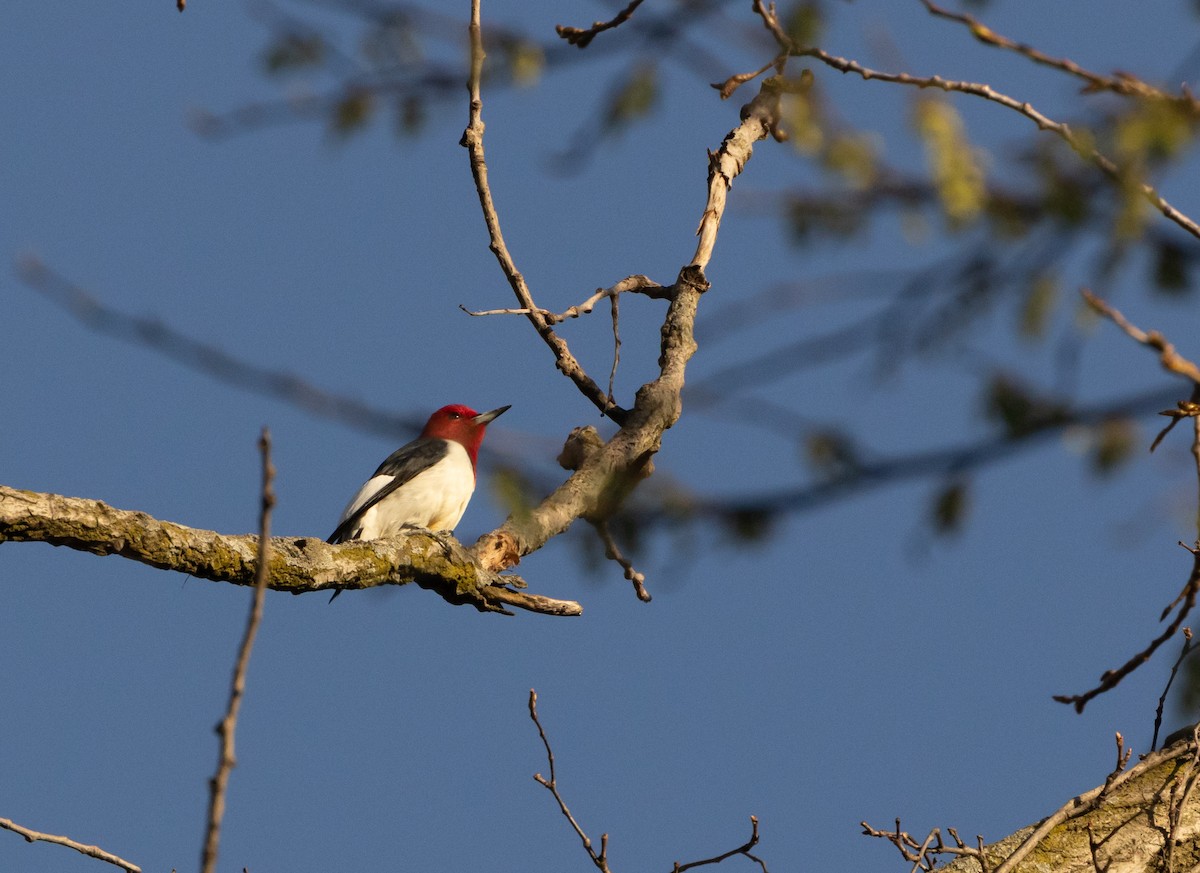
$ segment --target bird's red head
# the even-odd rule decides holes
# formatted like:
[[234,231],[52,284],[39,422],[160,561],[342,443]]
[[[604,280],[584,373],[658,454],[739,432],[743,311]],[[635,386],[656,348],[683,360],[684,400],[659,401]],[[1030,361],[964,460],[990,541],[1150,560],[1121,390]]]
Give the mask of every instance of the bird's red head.
[[424,438],[454,440],[465,447],[474,465],[488,424],[511,407],[505,406],[481,414],[464,405],[455,404],[442,407],[433,413],[426,424],[420,436]]

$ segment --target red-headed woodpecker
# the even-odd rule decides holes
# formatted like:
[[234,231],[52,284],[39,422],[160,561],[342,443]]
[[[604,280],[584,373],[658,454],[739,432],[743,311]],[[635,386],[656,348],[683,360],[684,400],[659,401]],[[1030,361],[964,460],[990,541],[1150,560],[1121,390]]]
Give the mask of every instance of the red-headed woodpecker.
[[328,539],[329,543],[376,539],[395,535],[408,525],[435,531],[452,531],[463,515],[474,490],[477,455],[488,424],[511,407],[505,406],[481,414],[463,405],[447,405],[433,413],[418,438],[392,453],[362,486],[346,507],[335,530]]

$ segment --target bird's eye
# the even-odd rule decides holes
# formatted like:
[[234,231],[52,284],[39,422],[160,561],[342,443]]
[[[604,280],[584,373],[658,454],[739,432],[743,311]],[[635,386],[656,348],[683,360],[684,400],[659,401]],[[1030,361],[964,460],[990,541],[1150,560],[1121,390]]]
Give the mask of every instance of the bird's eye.
[[448,417],[452,419],[457,419],[461,418],[461,414],[457,412],[449,412]]

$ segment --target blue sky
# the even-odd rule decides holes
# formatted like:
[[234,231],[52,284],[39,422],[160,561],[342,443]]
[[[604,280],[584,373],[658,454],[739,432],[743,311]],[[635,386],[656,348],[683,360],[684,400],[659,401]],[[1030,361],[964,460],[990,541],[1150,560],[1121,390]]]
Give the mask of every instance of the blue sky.
[[[410,588],[328,598],[271,594],[249,674],[221,852],[223,870],[587,869],[581,847],[532,773],[547,769],[525,702],[536,687],[565,798],[593,839],[607,831],[614,870],[663,869],[740,845],[757,815],[769,869],[900,869],[890,847],[857,836],[859,820],[999,838],[1104,780],[1116,730],[1144,752],[1172,650],[1077,716],[1049,695],[1082,690],[1146,642],[1189,571],[1194,488],[1181,435],[1099,481],[1068,438],[998,464],[978,476],[971,522],[960,537],[932,540],[922,519],[934,482],[902,483],[782,521],[767,542],[749,546],[710,526],[652,539],[638,562],[656,599],[640,604],[613,565],[585,563],[581,530],[526,559],[519,569],[533,591],[583,602],[582,619],[483,616]],[[599,422],[521,318],[469,318],[458,309],[514,305],[490,254],[460,139],[466,95],[432,108],[420,137],[396,138],[385,121],[344,143],[317,123],[274,124],[215,141],[194,135],[189,115],[278,99],[287,88],[260,73],[267,32],[248,6],[194,1],[183,16],[170,5],[31,4],[6,10],[0,41],[1,254],[10,263],[31,253],[111,306],[162,322],[246,360],[418,419],[443,403],[513,407],[488,437],[495,448],[550,461],[572,426]],[[104,847],[153,871],[196,869],[220,715],[250,592],[38,544],[0,547],[3,772],[0,817]],[[149,350],[88,331],[6,270],[1,281],[6,382],[0,428],[0,483],[105,501],[196,527],[240,534],[255,529],[259,428],[274,433],[279,535],[326,536],[359,482],[404,438],[366,434],[197,374]],[[608,53],[602,36],[582,58],[527,88],[485,90],[488,160],[506,239],[541,304],[559,311],[633,272],[668,283],[692,254],[709,150],[736,124],[737,109],[672,60],[655,119],[602,146],[574,176],[546,172],[630,55]],[[710,270],[691,375],[697,381],[788,333],[817,332],[855,317],[865,296],[841,292],[853,271],[905,274],[948,250],[936,226],[914,237],[890,217],[861,239],[798,249],[761,205],[776,189],[820,178],[783,146],[764,142],[735,188]],[[775,382],[764,397],[803,416],[859,424],[876,452],[958,444],[983,434],[972,377],[932,358],[880,363],[864,357]],[[1074,85],[975,44],[913,3],[836,4],[825,46],[876,65],[989,81],[1065,117],[1078,99]],[[1101,69],[1124,68],[1153,79],[1189,78],[1195,19],[1181,7],[1133,16],[1127,4],[1064,1],[1031,17],[1026,4],[992,3],[983,14],[999,30]],[[750,422],[688,409],[667,436],[656,474],[703,494],[735,495],[803,480],[796,445]],[[841,113],[856,124],[877,123],[893,162],[923,160],[906,127],[908,92],[816,71]],[[1081,397],[1168,385],[1145,352],[1107,326],[1093,332],[1080,359]],[[626,397],[653,371],[661,303],[625,301],[618,389]],[[812,281],[827,301],[726,338],[716,328],[763,287]],[[1146,298],[1132,280],[1109,291],[1136,322],[1165,327],[1194,359],[1192,309]],[[100,862],[0,832],[0,870],[94,871]],[[484,6],[484,19],[538,28],[604,18],[608,7],[573,3]],[[972,133],[1004,172],[1003,145],[1025,135],[1030,124],[998,107],[958,100]],[[1004,309],[974,341],[1019,370],[1046,367],[1054,349],[1020,344]],[[562,330],[594,375],[607,374],[612,338],[604,309]],[[459,533],[467,543],[504,519],[485,471]],[[1195,216],[1195,181],[1180,173],[1160,180],[1167,195]],[[282,9],[345,27],[345,19],[303,3]],[[729,74],[766,60],[743,48]],[[740,3],[724,15],[754,24]]]

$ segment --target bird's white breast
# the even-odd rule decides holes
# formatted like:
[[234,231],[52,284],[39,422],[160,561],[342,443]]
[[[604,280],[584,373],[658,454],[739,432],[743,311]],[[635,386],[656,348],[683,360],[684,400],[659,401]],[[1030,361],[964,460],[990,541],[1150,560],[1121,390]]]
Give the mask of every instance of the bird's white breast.
[[[448,441],[447,454],[435,464],[418,474],[366,511],[362,519],[362,531],[359,538],[367,540],[395,535],[406,525],[413,525],[436,531],[453,530],[464,513],[475,487],[474,469],[466,451],[458,442]],[[387,485],[393,477],[385,474],[373,477],[364,484],[341,515],[343,520],[351,516],[379,490]]]

